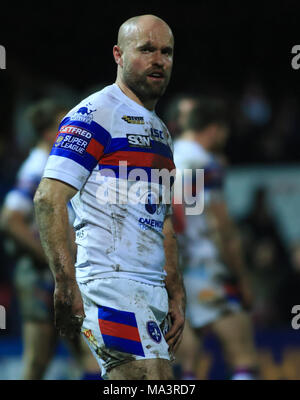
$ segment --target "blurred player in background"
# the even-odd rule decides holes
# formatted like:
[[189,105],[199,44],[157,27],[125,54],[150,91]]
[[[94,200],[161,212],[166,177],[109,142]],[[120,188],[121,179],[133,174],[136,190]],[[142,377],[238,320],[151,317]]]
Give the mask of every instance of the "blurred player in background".
[[[181,251],[187,297],[187,320],[181,350],[183,375],[186,379],[195,377],[197,364],[200,356],[199,350],[200,346],[199,340],[206,327],[210,327],[220,340],[225,358],[232,371],[232,379],[257,379],[257,361],[250,318],[242,306],[241,298],[248,307],[251,303],[251,295],[240,244],[239,233],[228,213],[223,191],[224,169],[214,153],[220,153],[228,137],[228,124],[223,103],[212,99],[199,99],[187,117],[184,131],[174,145],[174,161],[177,169],[204,169],[204,212],[199,215],[186,215],[184,206],[174,204],[175,229],[177,230]],[[195,182],[191,181],[190,184],[195,191]]]
[[166,109],[164,113],[164,119],[167,126],[169,130],[172,134],[173,139],[177,138],[182,132],[186,123],[187,118],[192,109],[194,108],[198,100],[197,96],[190,93],[181,93],[172,98],[168,104]]
[[[51,100],[44,100],[28,108],[28,117],[38,137],[37,143],[23,163],[18,173],[15,187],[6,195],[1,215],[1,224],[3,229],[14,241],[17,260],[15,275],[15,284],[23,322],[24,364],[23,379],[42,379],[53,356],[58,337],[54,326],[53,301],[54,281],[41,245],[34,219],[33,202],[33,196],[41,179],[46,162],[57,133],[57,128],[66,110],[65,107]],[[68,343],[73,353],[85,370],[84,379],[100,377],[98,366],[84,341],[74,341]],[[76,249],[73,230],[70,226],[70,244],[75,259]],[[73,221],[73,212],[70,205],[69,210],[70,225]]]

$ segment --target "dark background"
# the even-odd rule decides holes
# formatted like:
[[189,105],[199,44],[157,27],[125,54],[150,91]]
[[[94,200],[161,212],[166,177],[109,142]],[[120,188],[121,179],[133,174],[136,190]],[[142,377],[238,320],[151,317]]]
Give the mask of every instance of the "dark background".
[[23,85],[29,80],[41,80],[56,81],[80,90],[97,83],[114,81],[116,70],[112,55],[112,47],[116,42],[118,28],[124,21],[132,16],[147,13],[153,13],[166,20],[173,30],[175,38],[175,61],[173,75],[167,94],[161,102],[160,109],[170,96],[179,91],[192,90],[203,91],[222,90],[234,95],[240,93],[246,81],[253,78],[263,81],[266,91],[275,103],[286,93],[300,94],[299,80],[300,72],[291,69],[291,48],[300,42],[300,32],[299,28],[300,14],[299,1],[263,1],[259,2],[245,1],[221,1],[211,0],[194,2],[161,2],[155,6],[132,2],[107,2],[39,3],[33,6],[28,3],[7,3],[1,11],[0,39],[7,51],[7,70],[0,73],[1,89],[1,104],[0,117],[6,129],[9,129],[9,111],[13,106],[13,96],[19,85]]
[[[195,2],[154,2],[142,3],[123,1],[119,2],[105,1],[92,2],[28,3],[5,2],[0,8],[0,44],[6,48],[6,70],[0,70],[0,205],[6,193],[13,187],[17,170],[29,152],[29,130],[21,116],[28,105],[46,96],[57,96],[60,92],[70,99],[70,108],[103,85],[113,83],[116,77],[116,67],[112,54],[112,49],[117,40],[118,27],[131,16],[151,13],[161,17],[170,25],[175,37],[175,53],[172,79],[164,97],[158,103],[157,112],[163,119],[168,105],[174,96],[183,92],[221,96],[225,99],[229,109],[231,124],[231,134],[225,153],[229,165],[239,169],[241,165],[256,168],[263,166],[300,166],[300,70],[294,70],[291,65],[292,57],[291,50],[294,45],[300,45],[300,1],[238,1],[206,0]],[[300,270],[300,237],[296,244],[283,242],[284,236],[274,221],[262,187],[253,202],[253,209],[240,223],[241,231],[245,230],[245,250],[250,270],[257,284],[257,293],[270,293],[254,306],[255,326],[272,327],[284,326],[290,328],[290,305],[299,304]],[[14,263],[5,253],[3,245],[4,239],[0,236],[1,264],[5,267],[0,269],[0,304],[5,304],[11,317],[7,333],[11,335],[20,335],[20,325],[17,306],[12,283]],[[260,111],[269,109],[269,117],[262,123],[247,116],[248,101],[253,96]]]

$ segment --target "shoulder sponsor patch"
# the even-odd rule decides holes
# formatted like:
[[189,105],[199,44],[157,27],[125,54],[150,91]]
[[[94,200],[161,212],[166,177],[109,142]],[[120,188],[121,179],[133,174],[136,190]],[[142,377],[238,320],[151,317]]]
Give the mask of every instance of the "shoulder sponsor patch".
[[54,146],[74,152],[80,155],[84,155],[85,152],[90,142],[93,135],[92,133],[82,128],[70,125],[65,125],[67,126],[62,126],[55,141]]

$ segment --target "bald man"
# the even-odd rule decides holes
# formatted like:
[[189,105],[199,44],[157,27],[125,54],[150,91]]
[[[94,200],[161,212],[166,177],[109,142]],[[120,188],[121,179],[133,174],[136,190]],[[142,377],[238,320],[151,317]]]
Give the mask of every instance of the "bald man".
[[[171,138],[166,127],[154,111],[156,103],[165,91],[171,76],[174,42],[173,35],[168,25],[159,18],[149,14],[129,19],[120,27],[117,45],[112,49],[117,66],[117,78],[115,83],[88,97],[70,111],[60,123],[59,130],[34,200],[42,244],[55,279],[55,317],[56,325],[62,334],[71,336],[82,332],[98,362],[104,379],[173,379],[171,360],[180,343],[184,324],[185,294],[181,276],[177,267],[177,246],[170,215],[170,204],[161,200],[162,184],[158,179],[153,183],[152,172],[163,170],[172,172],[174,168]],[[67,239],[67,214],[66,203],[71,200],[76,216],[74,226],[78,250],[75,269]]]

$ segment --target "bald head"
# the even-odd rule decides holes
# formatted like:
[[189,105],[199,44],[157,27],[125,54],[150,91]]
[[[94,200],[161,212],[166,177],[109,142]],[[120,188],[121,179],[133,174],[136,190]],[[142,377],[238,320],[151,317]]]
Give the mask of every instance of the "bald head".
[[138,40],[142,34],[149,32],[150,36],[154,36],[156,32],[163,30],[167,35],[168,33],[173,43],[173,35],[171,30],[169,26],[160,18],[156,16],[152,15],[142,15],[133,17],[124,22],[121,26],[118,33],[118,45],[122,50],[130,43],[135,40]]
[[131,96],[135,101],[139,102],[148,108],[153,109],[156,103],[164,92],[169,82],[172,70],[174,41],[172,32],[169,26],[161,19],[153,15],[144,15],[131,18],[123,23],[119,30],[118,39],[118,45],[115,45],[113,49],[114,58],[118,66],[117,77],[117,83],[129,97]]

